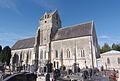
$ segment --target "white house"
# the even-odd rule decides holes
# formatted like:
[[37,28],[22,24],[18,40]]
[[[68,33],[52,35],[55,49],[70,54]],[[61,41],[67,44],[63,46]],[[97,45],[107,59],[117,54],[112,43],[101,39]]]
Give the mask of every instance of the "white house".
[[112,50],[101,54],[100,53],[101,58],[99,59],[98,60],[98,65],[99,67],[102,66],[105,68],[103,69],[114,70],[112,69],[119,70],[120,70],[120,51]]

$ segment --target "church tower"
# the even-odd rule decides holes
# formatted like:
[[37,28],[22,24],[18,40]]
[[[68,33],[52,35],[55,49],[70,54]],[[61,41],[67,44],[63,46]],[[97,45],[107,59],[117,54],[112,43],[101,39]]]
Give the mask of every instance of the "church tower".
[[34,46],[35,50],[35,57],[37,65],[38,67],[39,65],[39,61],[45,64],[47,64],[45,63],[49,60],[50,62],[51,58],[51,41],[58,29],[61,28],[61,21],[57,10],[54,10],[56,11],[50,13],[46,12],[45,13],[40,19],[39,21],[39,25],[35,39],[35,48]]
[[40,45],[45,45],[51,42],[52,37],[55,33],[61,26],[61,23],[60,18],[58,14],[58,11],[55,11],[51,13],[47,13],[47,12],[41,17],[39,22],[40,26],[39,25],[40,33]]

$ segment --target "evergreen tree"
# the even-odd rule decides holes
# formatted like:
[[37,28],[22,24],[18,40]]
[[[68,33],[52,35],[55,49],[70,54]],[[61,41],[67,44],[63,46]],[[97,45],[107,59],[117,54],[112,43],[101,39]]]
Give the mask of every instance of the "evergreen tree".
[[98,49],[100,53],[102,53],[102,49],[101,49],[100,45],[98,45]]
[[2,50],[2,46],[0,44],[0,53]]
[[117,44],[113,43],[112,46],[112,50],[115,50],[120,51],[120,44]]
[[7,46],[3,48],[3,60],[2,60],[4,64],[6,61],[7,65],[9,65],[11,56],[11,48],[8,46]]
[[2,46],[0,44],[0,62],[2,62]]
[[117,48],[117,46],[114,42],[112,45],[112,50],[116,50]]
[[111,50],[110,45],[109,47],[108,43],[105,43],[100,50],[101,53],[103,53]]
[[116,49],[118,51],[120,51],[120,44],[117,44]]

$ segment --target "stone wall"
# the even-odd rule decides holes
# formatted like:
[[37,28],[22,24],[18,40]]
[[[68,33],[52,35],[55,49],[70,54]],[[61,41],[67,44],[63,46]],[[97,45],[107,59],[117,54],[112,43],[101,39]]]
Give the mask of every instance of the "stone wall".
[[14,57],[18,57],[16,58],[15,58],[14,62],[16,59],[15,66],[16,67],[20,67],[22,65],[23,67],[23,65],[27,66],[27,64],[30,66],[34,64],[35,57],[34,48],[28,48],[24,49],[12,50],[11,54],[12,52],[11,62],[10,60],[11,66],[11,68],[12,70],[14,65],[13,62]]
[[[112,69],[120,70],[120,63],[118,63],[118,57],[120,60],[120,55],[118,54],[108,54],[106,55],[101,55],[101,65],[103,65],[104,69],[105,69],[114,70]],[[109,58],[110,63],[108,63],[107,59]]]
[[[83,36],[85,37],[80,37],[68,39],[63,40],[53,41],[51,44],[51,60],[54,65],[55,61],[57,63],[58,61],[59,68],[62,64],[66,66],[68,67],[66,68],[71,68],[72,66],[75,62],[79,64],[80,68],[84,68],[85,66],[92,67],[92,57],[91,59],[92,55],[91,57],[92,52],[93,52],[93,56],[94,61],[96,61],[95,52],[94,53],[91,49],[91,44],[92,44],[92,49],[94,49],[93,45],[91,42],[92,40],[91,41],[91,36]],[[56,57],[56,53],[58,53],[57,59]],[[57,68],[57,64],[55,67]]]

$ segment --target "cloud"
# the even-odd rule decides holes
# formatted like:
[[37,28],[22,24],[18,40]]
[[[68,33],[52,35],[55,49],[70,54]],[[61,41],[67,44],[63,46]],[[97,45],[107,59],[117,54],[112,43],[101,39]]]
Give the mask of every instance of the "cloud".
[[15,0],[0,0],[0,8],[9,9],[13,10],[14,11],[19,14],[21,14],[17,7]]
[[16,40],[16,38],[20,38],[23,37],[19,35],[14,33],[8,32],[10,33],[0,33],[0,40],[6,40],[11,39],[12,40]]
[[97,38],[101,39],[110,39],[111,37],[106,35],[102,35]]
[[14,0],[0,0],[0,7],[3,8],[11,8],[15,7],[15,5],[13,1]]
[[9,32],[7,33],[0,33],[0,45],[4,46],[8,45],[11,46],[18,40],[30,37],[31,36],[23,36],[15,33]]
[[120,43],[120,37],[116,36],[110,36],[106,35],[102,35],[98,37],[98,41],[100,46],[103,46],[104,44],[105,43],[109,43],[107,44],[112,45],[114,43]]
[[22,37],[14,33],[0,33],[0,45],[4,46],[8,45],[12,46],[12,44],[18,39]]

